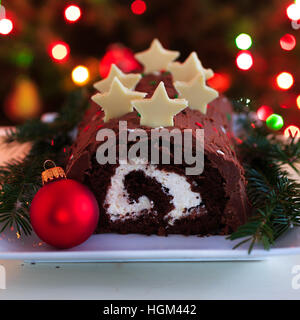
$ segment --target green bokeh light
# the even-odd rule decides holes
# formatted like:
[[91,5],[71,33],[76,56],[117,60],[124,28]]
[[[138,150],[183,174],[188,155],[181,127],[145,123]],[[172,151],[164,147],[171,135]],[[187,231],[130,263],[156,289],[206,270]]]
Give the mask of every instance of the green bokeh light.
[[15,54],[14,60],[16,64],[17,65],[21,67],[26,67],[30,66],[34,58],[33,54],[32,54],[31,50],[27,49],[23,49]]
[[273,130],[279,130],[283,127],[284,123],[284,121],[281,115],[276,114],[272,114],[266,119],[266,123],[267,127]]
[[251,36],[245,33],[241,33],[236,37],[235,41],[237,48],[239,48],[241,50],[245,50],[249,49],[252,45],[252,40]]

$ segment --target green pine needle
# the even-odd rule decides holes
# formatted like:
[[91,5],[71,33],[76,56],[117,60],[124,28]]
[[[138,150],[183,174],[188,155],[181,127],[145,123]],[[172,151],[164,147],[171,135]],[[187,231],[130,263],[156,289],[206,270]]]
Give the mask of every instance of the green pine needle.
[[[296,226],[300,226],[300,184],[289,178],[287,172],[283,170],[281,166],[285,164],[289,165],[293,170],[299,174],[295,164],[300,162],[300,140],[295,138],[291,138],[287,141],[281,140],[275,135],[271,135],[265,126],[250,120],[249,110],[238,110],[243,113],[247,117],[241,117],[240,124],[243,128],[242,137],[242,144],[240,144],[237,151],[245,167],[246,178],[248,182],[247,187],[247,194],[253,209],[252,215],[247,223],[241,226],[227,238],[233,240],[242,239],[234,248],[244,244],[250,241],[249,252],[250,254],[256,244],[260,242],[266,250],[270,249],[277,239],[292,227]],[[254,128],[250,125],[254,123]]]
[[21,126],[17,127],[15,131],[9,129],[6,139],[7,143],[17,141],[21,143],[26,142],[31,142],[32,146],[28,155],[21,161],[12,161],[4,166],[0,167],[0,233],[9,228],[14,228],[19,234],[30,235],[32,230],[29,215],[30,205],[34,196],[41,186],[41,174],[45,160],[51,159],[58,165],[64,165],[64,161],[66,157],[65,150],[72,142],[70,135],[70,131],[77,126],[83,115],[88,105],[86,101],[89,101],[80,90],[71,94],[66,104],[62,109],[56,120],[52,123],[44,123],[39,120],[33,120],[28,122]]

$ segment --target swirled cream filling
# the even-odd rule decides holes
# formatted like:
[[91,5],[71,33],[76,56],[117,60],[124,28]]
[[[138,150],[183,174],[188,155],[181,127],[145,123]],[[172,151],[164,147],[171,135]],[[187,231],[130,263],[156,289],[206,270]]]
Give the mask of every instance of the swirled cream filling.
[[173,197],[170,201],[174,207],[164,218],[168,220],[168,224],[173,225],[176,220],[188,215],[189,215],[189,209],[200,205],[202,201],[200,194],[192,191],[191,186],[185,177],[175,173],[159,170],[156,165],[149,164],[145,163],[139,159],[133,159],[130,163],[124,164],[121,163],[117,168],[115,173],[111,178],[111,184],[106,195],[104,204],[107,209],[107,213],[112,221],[127,219],[132,219],[139,215],[147,210],[153,209],[154,203],[146,196],[140,196],[136,202],[129,199],[129,195],[124,184],[126,175],[134,171],[143,171],[146,176],[156,179],[162,186],[162,191]]

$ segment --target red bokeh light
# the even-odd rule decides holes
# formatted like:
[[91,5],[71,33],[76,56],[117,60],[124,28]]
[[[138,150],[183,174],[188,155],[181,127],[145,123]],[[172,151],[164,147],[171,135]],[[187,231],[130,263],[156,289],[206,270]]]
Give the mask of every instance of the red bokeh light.
[[236,58],[236,64],[239,69],[246,71],[250,69],[253,65],[253,58],[250,52],[248,51],[242,51],[240,52],[239,52]]
[[146,3],[144,1],[140,0],[135,0],[131,5],[131,9],[134,14],[139,15],[143,14],[146,10]]
[[300,19],[300,4],[298,3],[292,3],[287,7],[286,12],[289,19],[292,20],[296,21]]
[[214,73],[214,76],[206,81],[208,85],[221,93],[225,92],[226,91],[230,88],[231,84],[231,78],[229,74],[225,73]]
[[65,20],[72,23],[78,21],[80,19],[81,15],[81,10],[79,6],[73,4],[66,7],[64,13]]
[[259,120],[266,121],[267,118],[272,114],[273,114],[273,110],[270,106],[262,105],[257,111],[257,116]]
[[112,64],[116,64],[123,72],[128,73],[134,71],[140,71],[142,70],[141,66],[135,58],[133,52],[129,49],[125,47],[123,47],[119,45],[111,45],[108,50],[101,60],[99,68],[101,77],[106,78],[109,73]]
[[68,59],[70,52],[70,50],[68,44],[64,42],[59,42],[61,41],[53,43],[50,47],[49,52],[49,53],[52,59],[57,62],[64,62]]
[[285,34],[280,40],[280,45],[283,50],[289,51],[294,49],[296,45],[296,38],[291,34]]
[[14,25],[12,21],[13,20],[7,19],[9,18],[5,18],[0,20],[0,34],[5,35],[7,35],[11,33],[13,29]]

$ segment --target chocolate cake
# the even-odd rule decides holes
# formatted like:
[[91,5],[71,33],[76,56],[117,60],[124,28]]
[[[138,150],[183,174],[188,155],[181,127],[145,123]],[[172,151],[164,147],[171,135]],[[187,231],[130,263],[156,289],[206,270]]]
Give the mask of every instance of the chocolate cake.
[[[193,138],[191,148],[195,147],[197,137],[196,130],[204,129],[204,169],[202,174],[187,175],[186,170],[189,165],[184,161],[178,165],[174,158],[175,142],[171,140],[171,147],[167,150],[160,145],[158,147],[160,156],[167,151],[171,160],[169,164],[143,162],[136,158],[131,158],[126,162],[121,162],[118,152],[116,163],[99,164],[97,160],[97,150],[104,142],[96,139],[99,130],[110,129],[119,136],[120,120],[127,123],[127,133],[142,129],[149,133],[147,143],[151,144],[150,132],[154,127],[141,124],[143,115],[137,112],[138,104],[133,100],[131,111],[118,117],[107,119],[108,115],[107,109],[101,109],[97,103],[93,103],[79,127],[78,136],[71,149],[71,153],[67,168],[67,176],[85,184],[95,193],[101,213],[97,233],[105,232],[155,234],[162,235],[173,234],[198,235],[229,234],[246,221],[250,209],[246,194],[244,172],[234,151],[231,127],[232,106],[226,97],[220,96],[199,111],[190,105],[179,112],[173,117],[174,121],[172,126],[164,126],[167,130],[177,129],[181,131],[191,129]],[[138,78],[133,88],[126,89],[126,95],[131,90],[144,93],[144,97],[137,101],[150,101],[160,85],[166,92],[170,100],[182,103],[184,99],[180,99],[180,92],[176,90],[177,84],[170,72],[161,69],[153,71],[150,67],[147,73]],[[114,79],[114,85],[123,86],[126,81],[121,84]],[[198,73],[205,77],[205,73],[199,69]],[[121,145],[118,138],[115,143],[117,147]],[[120,82],[122,83],[122,74],[120,73]],[[107,94],[101,93],[100,98]]]

